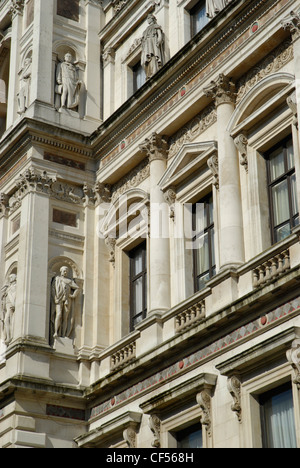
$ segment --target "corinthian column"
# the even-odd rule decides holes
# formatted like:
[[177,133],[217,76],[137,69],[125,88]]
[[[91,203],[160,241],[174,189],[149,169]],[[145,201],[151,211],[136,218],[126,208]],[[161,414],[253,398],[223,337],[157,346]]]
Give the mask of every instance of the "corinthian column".
[[235,143],[227,129],[227,125],[235,109],[235,85],[229,78],[223,75],[219,75],[218,79],[212,82],[204,91],[207,96],[213,98],[217,107],[218,137],[218,153],[220,208],[219,218],[220,230],[220,269],[231,267],[236,267],[244,262],[243,224],[242,217],[241,195],[240,184],[239,159]]
[[168,205],[165,200],[164,195],[158,184],[164,173],[167,167],[168,144],[165,138],[155,133],[139,147],[148,156],[150,165],[150,243],[149,262],[149,304],[148,309],[149,313],[166,310],[170,308],[170,263],[169,240],[169,210]]

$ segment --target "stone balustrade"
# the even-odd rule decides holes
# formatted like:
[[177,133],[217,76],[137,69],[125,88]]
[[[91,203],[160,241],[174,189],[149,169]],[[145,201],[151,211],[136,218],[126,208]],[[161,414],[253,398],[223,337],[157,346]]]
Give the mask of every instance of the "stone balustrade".
[[112,355],[110,365],[111,371],[114,371],[122,367],[127,364],[132,360],[136,358],[136,341],[130,343],[119,350]]
[[175,317],[175,328],[176,334],[188,328],[194,326],[198,322],[202,320],[205,316],[205,300],[202,300],[193,305],[182,312]]
[[290,253],[289,248],[269,259],[262,264],[257,267],[253,270],[253,287],[256,288],[263,286],[267,284],[281,275],[290,269]]

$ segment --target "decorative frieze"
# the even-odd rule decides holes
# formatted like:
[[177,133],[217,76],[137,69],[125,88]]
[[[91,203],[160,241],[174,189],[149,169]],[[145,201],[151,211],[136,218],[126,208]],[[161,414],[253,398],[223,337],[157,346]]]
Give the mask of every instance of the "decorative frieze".
[[289,41],[285,41],[278,47],[248,72],[237,82],[237,95],[236,102],[239,103],[248,92],[259,82],[264,78],[277,71],[283,67],[289,62],[293,59],[293,46],[290,40]]
[[150,176],[150,167],[148,159],[146,158],[133,170],[130,172],[117,183],[111,187],[111,202],[113,203],[122,195],[129,190],[133,188],[137,187],[145,180]]
[[197,115],[170,138],[169,143],[170,147],[169,152],[169,158],[173,157],[174,155],[178,153],[182,146],[195,140],[199,136],[208,128],[212,125],[217,121],[217,115],[215,106],[214,104],[209,106],[202,111]]

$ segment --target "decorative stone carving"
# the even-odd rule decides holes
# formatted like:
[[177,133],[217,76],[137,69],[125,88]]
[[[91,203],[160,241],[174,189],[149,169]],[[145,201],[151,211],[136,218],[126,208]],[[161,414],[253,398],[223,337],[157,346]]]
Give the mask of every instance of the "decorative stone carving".
[[236,413],[239,422],[241,423],[242,419],[241,418],[241,411],[242,413],[241,406],[241,383],[238,377],[234,376],[228,378],[227,385],[229,391],[233,399],[233,403],[231,407],[231,410]]
[[99,182],[97,182],[94,187],[93,190],[94,194],[95,204],[98,205],[101,203],[110,203],[111,199],[111,186],[108,184],[103,184]]
[[206,0],[206,9],[207,15],[209,18],[213,18],[214,17],[229,4],[232,0]]
[[12,16],[13,16],[19,13],[23,13],[25,0],[11,0],[10,5],[10,12]]
[[132,449],[136,448],[136,432],[134,428],[132,427],[127,427],[123,432],[123,436],[128,448]]
[[293,383],[295,383],[296,384],[298,389],[300,390],[300,339],[297,339],[293,341],[290,351],[289,349],[286,354],[287,358],[293,369]]
[[157,23],[156,17],[152,14],[149,14],[147,18],[149,25],[143,34],[142,39],[142,48],[141,63],[146,73],[146,79],[151,78],[159,69],[163,67],[165,58],[164,55],[164,34],[162,28]]
[[71,338],[74,328],[74,302],[79,293],[80,289],[75,280],[68,278],[69,269],[66,265],[60,268],[60,275],[54,277],[51,287],[51,325],[53,338],[61,337],[64,338]]
[[3,193],[0,193],[0,217],[4,216],[8,214],[9,202],[9,196]]
[[105,243],[108,249],[109,253],[109,261],[114,267],[115,265],[115,253],[116,239],[110,237],[106,237],[108,238],[105,238]]
[[109,48],[108,48],[103,52],[102,57],[104,65],[105,66],[110,63],[113,64],[115,63],[115,49],[111,47]]
[[293,11],[291,11],[288,17],[283,20],[281,22],[283,29],[288,30],[290,31],[294,39],[296,39],[300,37],[300,8],[297,12]]
[[161,423],[160,418],[156,415],[154,414],[150,416],[149,422],[149,426],[153,434],[153,436],[152,447],[159,448],[160,448],[161,444],[160,438],[161,434]]
[[296,89],[287,99],[287,103],[293,114],[294,116],[293,123],[298,129],[298,117],[297,100],[297,96]]
[[207,162],[208,166],[211,171],[213,175],[213,184],[216,188],[218,191],[219,187],[219,173],[218,160],[218,156],[219,155],[215,154],[213,156],[209,158]]
[[144,143],[139,146],[142,152],[147,154],[150,163],[153,161],[158,159],[161,160],[167,159],[168,155],[168,140],[166,136],[162,136],[157,134],[158,133],[153,133],[150,138],[146,139]]
[[293,46],[290,40],[284,42],[279,46],[260,62],[248,72],[238,81],[237,86],[238,91],[237,96],[236,102],[239,103],[243,98],[256,84],[269,75],[274,73],[282,68],[282,67],[293,59]]
[[111,196],[111,202],[113,203],[122,195],[127,191],[138,186],[146,179],[150,176],[150,167],[149,162],[146,157],[136,168],[131,171],[117,183],[111,187],[111,191],[112,195]]
[[173,221],[175,218],[175,209],[176,197],[177,197],[175,188],[171,187],[164,192],[164,197],[170,208],[170,217]]
[[116,12],[120,11],[123,7],[127,4],[128,0],[113,0],[113,7]]
[[1,313],[0,317],[1,331],[1,335],[5,344],[9,345],[13,337],[13,321],[16,303],[16,290],[17,278],[16,274],[11,274],[9,277],[9,283],[4,286],[1,291]]
[[215,102],[217,106],[224,103],[229,103],[235,102],[236,98],[236,89],[235,85],[231,79],[231,78],[227,77],[223,74],[220,74],[216,81],[212,81],[210,85],[204,88],[204,92],[207,97],[212,97]]
[[200,421],[201,423],[206,429],[208,436],[211,437],[212,433],[211,424],[212,426],[211,415],[211,398],[210,393],[206,390],[205,389],[198,393],[196,398],[199,405],[201,409],[201,414]]
[[18,114],[22,115],[25,112],[29,105],[30,93],[31,76],[32,66],[32,59],[30,58],[26,58],[25,60],[23,69],[21,70],[20,81],[20,90],[17,96],[18,98]]
[[77,108],[79,104],[80,98],[80,94],[82,83],[78,77],[78,71],[73,62],[73,58],[71,54],[67,53],[64,58],[64,62],[58,64],[57,68],[56,77],[56,84],[55,91],[57,98],[57,108],[65,108],[73,110]]
[[248,141],[247,137],[243,134],[241,134],[233,140],[240,154],[240,163],[245,169],[248,174],[248,162],[247,151]]

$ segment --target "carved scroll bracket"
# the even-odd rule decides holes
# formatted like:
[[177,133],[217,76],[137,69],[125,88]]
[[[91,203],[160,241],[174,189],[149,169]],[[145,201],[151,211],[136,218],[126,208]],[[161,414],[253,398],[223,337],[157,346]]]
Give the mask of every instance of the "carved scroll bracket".
[[297,386],[298,390],[300,390],[300,339],[295,339],[292,344],[291,349],[288,350],[286,354],[288,362],[289,362],[293,369],[293,381]]
[[228,378],[227,385],[229,391],[233,399],[233,403],[231,406],[231,410],[236,413],[239,422],[241,423],[242,421],[241,397],[241,384],[240,380],[237,376],[233,376]]
[[245,134],[241,133],[243,134],[238,135],[234,140],[234,142],[239,152],[240,156],[240,163],[245,169],[248,174],[248,156],[247,154],[248,140]]

